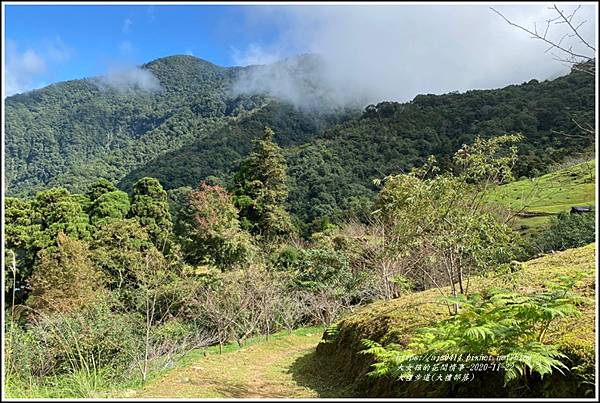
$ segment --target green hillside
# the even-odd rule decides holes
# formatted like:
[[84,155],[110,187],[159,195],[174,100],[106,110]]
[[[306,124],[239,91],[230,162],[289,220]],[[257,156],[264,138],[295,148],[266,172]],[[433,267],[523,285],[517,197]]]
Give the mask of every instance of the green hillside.
[[179,147],[187,142],[219,127],[246,107],[252,109],[262,102],[259,98],[232,99],[227,95],[233,72],[191,56],[173,56],[148,63],[141,68],[152,73],[160,83],[160,91],[147,91],[137,88],[121,89],[105,85],[101,77],[57,83],[42,89],[6,98],[6,168],[7,188],[8,194],[29,194],[48,186],[65,186],[72,190],[79,190],[100,177],[116,181],[136,166],[146,163],[155,156]]
[[[574,206],[595,205],[595,159],[558,170],[536,178],[519,180],[499,187],[488,197],[490,201],[501,205],[517,215],[515,222],[517,228],[535,229],[549,222],[552,215],[562,212],[567,212]],[[535,214],[528,218],[527,214]],[[541,215],[535,216],[536,212]]]
[[[365,348],[361,341],[366,338],[385,344],[394,343],[405,345],[417,329],[434,324],[448,317],[448,310],[443,303],[438,302],[439,292],[435,288],[426,291],[409,294],[390,301],[381,301],[365,306],[338,322],[336,332],[322,341],[317,348],[317,359],[322,365],[333,366],[339,373],[340,379],[350,383],[356,396],[369,397],[449,397],[443,385],[435,390],[429,382],[426,389],[393,380],[376,380],[365,375],[370,371],[371,357],[358,353]],[[462,392],[469,397],[499,397],[518,396],[520,392],[539,397],[543,393],[547,396],[583,396],[590,386],[582,381],[593,377],[595,350],[595,303],[581,307],[584,316],[577,318],[561,319],[549,336],[550,342],[558,345],[560,350],[569,357],[569,366],[573,370],[565,376],[558,374],[546,379],[543,385],[530,385],[529,391],[523,390],[502,388],[497,378],[485,376],[478,382],[474,382]],[[595,243],[587,246],[549,255],[523,263],[520,269],[511,274],[495,274],[487,277],[471,279],[472,293],[491,286],[516,290],[527,293],[543,289],[546,282],[562,275],[574,276],[578,271],[586,274],[576,287],[576,291],[579,295],[595,299],[595,285],[594,258],[596,250]]]
[[[211,177],[218,182],[229,184],[234,170],[248,151],[251,141],[268,125],[274,129],[276,142],[284,148],[290,175],[289,207],[301,223],[317,222],[324,217],[334,219],[352,211],[362,211],[377,191],[371,180],[422,164],[428,155],[435,154],[448,168],[450,155],[464,143],[469,143],[478,135],[486,137],[519,131],[525,136],[516,170],[518,176],[536,177],[566,157],[587,152],[593,148],[593,138],[559,134],[578,132],[576,123],[594,125],[594,78],[578,72],[544,82],[534,81],[493,90],[478,90],[440,95],[420,95],[407,103],[385,102],[369,106],[361,113],[355,109],[336,108],[325,96],[316,95],[310,108],[301,109],[263,94],[236,95],[232,90],[236,80],[250,68],[224,68],[191,56],[171,56],[147,63],[140,68],[152,73],[160,84],[160,91],[144,91],[134,87],[124,91],[98,84],[99,78],[69,81],[6,98],[6,187],[8,195],[30,196],[45,188],[61,185],[74,192],[84,191],[90,183],[103,176],[127,191],[140,176],[158,177],[166,190],[189,186]],[[286,71],[306,93],[314,93],[311,69],[319,68],[313,56],[300,56]]]
[[269,105],[181,148],[158,157],[147,164],[129,173],[121,182],[122,187],[129,188],[137,179],[146,175],[158,176],[166,189],[191,186],[208,177],[219,177],[225,184],[229,183],[232,172],[249,148],[250,140],[258,136],[263,125],[273,126],[276,140],[284,149],[290,175],[290,209],[302,222],[309,223],[326,216],[332,219],[363,208],[377,192],[371,180],[421,165],[430,154],[435,154],[445,167],[450,167],[449,156],[464,143],[470,143],[478,135],[486,137],[520,131],[526,139],[519,147],[521,157],[515,169],[517,176],[537,176],[547,171],[551,165],[567,156],[588,152],[593,148],[593,138],[561,136],[556,131],[574,132],[578,130],[570,117],[593,122],[593,81],[585,75],[575,73],[551,81],[526,83],[495,90],[468,91],[462,94],[422,95],[407,103],[385,102],[368,106],[360,116],[308,114],[281,103]]

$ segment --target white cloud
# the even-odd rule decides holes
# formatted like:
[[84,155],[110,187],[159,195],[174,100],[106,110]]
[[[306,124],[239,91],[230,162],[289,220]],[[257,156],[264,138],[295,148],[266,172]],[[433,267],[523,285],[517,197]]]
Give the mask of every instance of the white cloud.
[[47,40],[45,44],[45,48],[49,58],[53,61],[60,62],[64,62],[68,61],[71,57],[73,53],[73,49],[68,46],[63,42],[61,38],[57,36],[52,40]]
[[132,30],[133,22],[131,19],[127,18],[123,21],[122,30],[122,32],[126,34],[130,33]]
[[188,49],[183,53],[186,55],[190,56],[194,56],[194,52],[193,54],[192,50]]
[[96,84],[102,89],[114,89],[120,92],[130,92],[141,91],[156,92],[161,90],[160,82],[150,71],[142,69],[136,66],[128,66],[123,65],[119,66],[111,66],[106,75],[99,77],[95,79]]
[[59,64],[64,63],[71,59],[74,50],[62,41],[58,36],[52,39],[46,39],[39,42],[34,46],[30,46],[23,50],[19,48],[18,44],[14,40],[6,39],[5,68],[5,97],[18,93],[26,92],[35,88],[40,88],[47,85],[48,74],[52,75],[52,70]]
[[232,52],[232,58],[235,64],[239,66],[258,65],[263,65],[273,63],[282,58],[281,54],[275,49],[267,51],[259,45],[255,43],[251,43],[243,52],[234,47],[231,48]]
[[23,51],[19,50],[15,42],[7,39],[5,43],[6,47],[5,86],[5,97],[30,90],[34,85],[35,78],[46,71],[47,65],[43,57],[37,52],[30,48]]
[[[248,12],[248,22],[258,27],[273,23],[283,27],[283,34],[272,43],[251,45],[242,50],[232,49],[232,60],[238,64],[263,64],[300,50],[322,54],[324,63],[318,74],[318,80],[324,81],[338,94],[364,95],[370,103],[385,100],[406,101],[421,93],[441,93],[479,88],[495,88],[536,78],[543,79],[568,72],[568,67],[554,60],[542,42],[530,39],[529,35],[509,25],[485,5],[389,5],[252,7]],[[513,21],[530,26],[536,21],[539,27],[553,14],[547,7],[552,4],[541,3],[534,5],[502,5],[496,7]],[[587,5],[578,10],[578,20],[587,20],[581,32],[593,42],[596,20],[595,6]],[[559,40],[567,26],[563,25],[551,26],[552,37]],[[575,6],[567,5],[565,9],[572,10]],[[288,96],[293,99],[299,94],[295,93]]]

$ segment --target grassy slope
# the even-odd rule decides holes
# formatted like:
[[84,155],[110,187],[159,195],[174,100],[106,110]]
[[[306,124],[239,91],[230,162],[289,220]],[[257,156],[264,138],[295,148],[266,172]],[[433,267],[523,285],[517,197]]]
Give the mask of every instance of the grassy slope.
[[[499,187],[489,196],[489,200],[517,212],[521,211],[526,212],[547,213],[554,214],[567,211],[574,205],[595,205],[595,161],[591,160],[544,175],[538,178],[520,180]],[[526,227],[535,229],[548,223],[551,215],[532,217],[519,217],[515,220],[516,228]]]
[[[372,361],[369,357],[358,353],[363,347],[361,340],[366,338],[384,343],[396,342],[401,344],[406,343],[417,329],[434,323],[447,317],[448,312],[445,306],[437,301],[439,294],[436,289],[407,295],[391,301],[376,302],[361,309],[338,323],[339,333],[335,339],[320,343],[317,349],[317,358],[322,362],[336,367],[342,380],[353,380],[351,386],[358,396],[400,396],[404,393],[415,398],[419,394],[425,396],[436,391],[403,390],[399,383],[389,382],[377,382],[365,376]],[[587,273],[577,288],[577,292],[588,297],[594,297],[595,290],[594,257],[596,248],[594,243],[584,247],[549,255],[524,263],[521,270],[500,276],[492,276],[474,279],[471,283],[473,291],[487,287],[493,286],[529,292],[541,289],[546,281],[554,278],[560,274],[572,275],[580,270]],[[584,314],[578,318],[572,318],[556,324],[553,331],[548,334],[548,342],[560,344],[560,349],[568,355],[573,362],[582,364],[587,375],[594,374],[595,308],[592,304],[582,308]],[[468,393],[480,393],[489,396],[507,396],[511,392],[500,388],[494,391],[487,382],[483,387],[471,389]],[[562,393],[556,388],[569,388],[568,378],[558,379],[552,376],[555,388],[552,393]],[[570,390],[565,395],[582,392]],[[463,396],[477,397],[467,394]]]

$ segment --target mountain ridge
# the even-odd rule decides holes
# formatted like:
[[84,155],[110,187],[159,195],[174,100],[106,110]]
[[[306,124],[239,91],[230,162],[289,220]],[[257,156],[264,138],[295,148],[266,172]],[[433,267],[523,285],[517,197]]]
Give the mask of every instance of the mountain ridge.
[[[6,187],[8,195],[30,196],[48,186],[62,186],[79,193],[101,176],[126,189],[141,176],[157,176],[167,189],[197,185],[198,181],[213,177],[226,184],[239,161],[249,149],[251,141],[268,125],[275,130],[275,140],[284,148],[290,173],[290,208],[303,221],[311,222],[325,216],[336,216],[346,209],[358,209],[374,195],[372,179],[411,168],[422,163],[430,153],[444,160],[458,147],[473,140],[477,134],[485,137],[521,131],[527,138],[522,146],[518,176],[538,176],[551,164],[571,154],[585,152],[593,147],[593,138],[561,136],[559,132],[572,133],[578,130],[575,122],[594,125],[594,78],[577,72],[541,83],[536,80],[492,90],[473,90],[458,94],[420,95],[405,103],[386,101],[363,108],[301,108],[270,93],[231,91],[240,72],[249,70],[243,67],[222,67],[190,55],[177,55],[157,59],[142,65],[159,80],[161,92],[102,90],[89,80],[72,80],[6,99]],[[306,78],[306,70],[295,77],[300,83]],[[303,60],[319,60],[310,55]]]

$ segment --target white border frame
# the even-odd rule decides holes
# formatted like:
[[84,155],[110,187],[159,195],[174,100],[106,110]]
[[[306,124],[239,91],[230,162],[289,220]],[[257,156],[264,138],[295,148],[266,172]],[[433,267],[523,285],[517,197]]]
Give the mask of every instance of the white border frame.
[[[288,1],[247,1],[217,1],[209,2],[187,1],[87,1],[34,1],[30,2],[8,1],[2,3],[2,103],[5,98],[5,9],[5,5],[103,5],[107,6],[124,5],[136,5],[140,6],[159,5],[291,5],[299,6],[322,5],[453,5],[538,5],[552,2],[512,1],[487,2],[477,1],[423,1],[419,2],[413,1],[404,2],[400,1],[342,1],[336,2],[318,1],[312,2],[300,1],[296,2]],[[297,401],[320,401],[324,400],[335,401],[392,401],[396,400],[433,402],[442,401],[553,401],[561,402],[572,401],[599,401],[598,358],[598,305],[596,300],[595,319],[596,326],[595,339],[596,348],[595,389],[595,398],[484,398],[342,398],[314,398],[290,399]],[[246,401],[250,400],[273,401],[280,401],[285,399],[268,398],[258,399],[213,399],[201,398],[195,399],[183,398],[179,399],[101,398],[80,399],[72,398],[59,398],[51,400],[56,401],[180,401]],[[599,149],[598,140],[599,117],[598,106],[598,73],[597,68],[598,62],[596,57],[595,105],[596,103],[595,120],[596,200],[598,200],[598,153]],[[2,233],[1,260],[4,271],[4,213],[5,182],[3,174],[2,181],[2,198],[1,215]],[[6,399],[4,393],[4,360],[1,362],[2,401],[49,401],[43,398],[19,399]],[[2,106],[1,120],[2,124],[1,138],[2,138],[1,152],[2,173],[5,166],[4,142],[5,136],[5,110]],[[596,294],[598,298],[598,246],[599,234],[596,230],[596,252],[595,256]],[[5,301],[2,296],[1,310],[2,327],[2,357],[4,350]],[[583,1],[576,4],[595,6],[598,16],[598,2]],[[595,212],[595,221],[597,226],[600,214],[596,205]],[[596,44],[598,44],[598,20],[596,20],[595,28]],[[4,274],[1,279],[2,291],[5,286]],[[573,4],[573,2],[556,2],[556,4]]]

